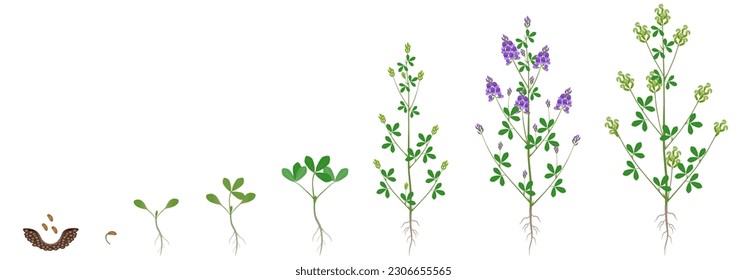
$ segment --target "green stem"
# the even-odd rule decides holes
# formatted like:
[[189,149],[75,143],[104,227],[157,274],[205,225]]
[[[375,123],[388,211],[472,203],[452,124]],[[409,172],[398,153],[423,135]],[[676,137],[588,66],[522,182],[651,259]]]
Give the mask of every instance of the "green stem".
[[[639,107],[640,111],[660,136],[662,135],[661,129],[655,124],[652,121],[649,117],[645,109],[637,102],[634,92],[633,94],[633,89],[630,89],[631,96],[638,107]],[[656,96],[654,92],[655,108],[656,106],[655,110],[658,110],[658,103],[656,100]],[[659,127],[660,125],[660,121],[658,118],[658,112],[657,115],[657,120]]]
[[319,254],[321,255],[323,250],[324,242],[324,236],[326,233],[323,229],[323,228],[318,218],[316,207],[317,198],[316,196],[313,200],[313,212],[315,220],[318,226],[318,229],[320,237],[320,241]]
[[440,178],[434,181],[430,189],[419,201],[412,209],[414,211],[420,204],[421,203],[432,193],[435,187],[438,182],[438,181]]
[[[666,87],[665,85],[667,82],[668,73],[664,73],[662,70],[663,79],[662,92],[662,128],[666,126]],[[667,146],[666,144],[666,140],[662,140],[662,152],[663,162],[664,176],[668,176],[666,161],[666,150]],[[662,65],[662,69],[666,69],[666,61],[663,55],[661,54]],[[663,46],[661,52],[663,54],[665,51]],[[669,197],[669,192],[666,192],[666,197]],[[663,34],[663,26],[660,27]],[[662,44],[664,39],[662,34]]]
[[[524,143],[527,143],[527,141],[518,131],[513,124],[513,121],[503,112],[503,108],[497,100],[496,99],[496,104],[498,104],[500,110],[504,116],[504,117],[514,131],[516,131],[517,134]],[[508,104],[507,107],[505,108],[508,108]]]
[[[548,141],[548,137],[554,127],[556,127],[559,121],[559,117],[562,110],[558,110],[558,113],[555,119],[555,123],[551,127],[547,129],[544,139],[535,146],[533,151],[531,152],[530,156],[534,154],[541,146],[544,142]],[[550,119],[549,116],[549,107],[548,109],[548,123]]]
[[[388,188],[391,192],[391,194],[395,194],[394,195],[403,205],[404,206],[409,209],[408,205],[398,196],[397,197],[396,193],[389,183],[388,180],[388,178],[382,175],[383,179],[384,179],[383,181]],[[379,170],[381,170],[380,168]]]
[[667,148],[673,143],[675,139],[681,132],[685,130],[685,126],[688,124],[690,116],[691,115],[693,114],[699,103],[699,102],[696,101],[695,105],[691,111],[689,115],[688,113],[686,120],[685,121],[676,134],[669,139],[671,141],[666,145],[666,149]]

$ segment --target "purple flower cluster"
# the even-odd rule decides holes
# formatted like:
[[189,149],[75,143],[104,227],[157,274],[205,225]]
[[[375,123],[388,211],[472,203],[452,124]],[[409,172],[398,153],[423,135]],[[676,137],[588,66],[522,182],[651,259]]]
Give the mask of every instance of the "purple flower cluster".
[[556,110],[563,110],[567,113],[569,113],[569,110],[572,105],[571,96],[572,91],[571,88],[567,88],[564,93],[559,96],[556,104],[554,108]]
[[517,98],[516,102],[515,100],[515,106],[519,107],[519,109],[525,113],[529,113],[529,100],[527,96],[525,95],[520,95]]
[[484,131],[484,129],[482,125],[480,124],[476,124],[476,126],[475,127],[478,133],[478,134],[482,135]]
[[549,49],[548,46],[544,46],[546,47],[543,47],[542,51],[538,53],[535,59],[535,62],[533,66],[534,69],[540,68],[545,69],[543,70],[548,71],[548,67],[550,63],[549,52],[548,54]]
[[506,66],[510,64],[512,60],[518,60],[520,59],[518,50],[517,49],[513,42],[505,35],[503,35],[502,38],[503,42],[501,51],[506,62]]
[[573,137],[572,140],[573,145],[578,145],[579,140],[580,142],[580,137],[581,136],[577,135]]
[[486,87],[486,95],[488,96],[489,102],[493,100],[495,98],[503,98],[499,85],[495,82],[493,80],[490,76],[487,76],[486,81],[487,82]]

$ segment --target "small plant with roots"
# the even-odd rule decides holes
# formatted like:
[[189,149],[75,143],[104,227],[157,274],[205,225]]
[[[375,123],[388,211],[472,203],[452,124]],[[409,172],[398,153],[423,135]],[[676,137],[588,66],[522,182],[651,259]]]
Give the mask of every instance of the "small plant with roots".
[[154,245],[159,242],[160,242],[158,251],[161,256],[165,245],[170,242],[163,235],[158,223],[159,218],[165,211],[167,209],[175,207],[179,203],[179,199],[173,198],[167,202],[167,204],[162,210],[158,210],[152,211],[148,209],[146,205],[142,200],[138,199],[134,200],[134,205],[139,208],[148,211],[155,220],[155,226],[158,234],[154,242]]
[[406,118],[405,127],[400,131],[400,123],[387,123],[386,117],[381,113],[378,118],[387,130],[382,148],[392,153],[400,153],[403,157],[407,176],[402,189],[396,189],[392,186],[396,181],[394,168],[384,169],[378,160],[374,160],[374,165],[379,171],[383,179],[379,184],[380,188],[375,192],[387,198],[393,193],[399,202],[407,209],[408,219],[402,225],[408,244],[408,254],[410,253],[418,233],[415,227],[420,225],[413,217],[413,213],[427,197],[434,199],[445,194],[440,181],[441,173],[448,167],[448,161],[442,162],[440,171],[428,169],[425,181],[425,188],[420,197],[415,197],[415,190],[419,189],[412,175],[415,165],[420,162],[424,164],[435,161],[436,157],[431,141],[438,131],[438,125],[433,126],[429,134],[418,133],[415,140],[412,124],[412,120],[421,114],[415,102],[425,73],[421,71],[415,76],[415,70],[410,68],[414,66],[415,57],[410,54],[411,46],[408,42],[405,46],[405,55],[403,60],[397,63],[397,70],[402,78],[399,82],[393,68],[388,68],[388,73],[394,84],[400,98],[397,110],[402,112]]
[[[227,207],[221,203],[219,199],[216,195],[211,193],[206,195],[206,199],[210,202],[219,205],[226,211],[229,216],[229,222],[233,232],[229,239],[229,243],[233,242],[234,248],[234,254],[236,255],[240,246],[240,240],[245,243],[245,241],[238,232],[234,224],[233,213],[242,205],[250,202],[256,198],[256,194],[251,192],[244,193],[236,191],[244,184],[244,178],[237,178],[232,185],[228,178],[223,178],[222,182],[225,188],[228,192]],[[238,200],[238,204],[234,204],[231,199],[234,198]]]
[[725,120],[714,123],[714,134],[707,148],[689,147],[690,156],[686,164],[680,161],[681,151],[673,143],[685,130],[691,135],[704,125],[697,119],[695,111],[699,104],[704,103],[712,92],[710,83],[698,86],[694,93],[695,104],[689,114],[684,117],[684,121],[675,123],[680,126],[673,125],[671,116],[667,116],[667,97],[678,84],[671,70],[680,48],[687,43],[690,32],[687,25],[675,30],[671,40],[665,37],[665,32],[669,32],[666,27],[670,20],[669,11],[660,4],[655,10],[656,24],[649,27],[636,22],[633,32],[640,43],[645,44],[646,52],[654,63],[655,67],[646,78],[648,93],[634,93],[634,80],[631,76],[620,71],[616,80],[624,92],[629,92],[635,103],[635,120],[630,124],[634,127],[639,127],[645,132],[650,131],[656,134],[658,141],[653,144],[651,150],[655,149],[661,164],[660,176],[649,176],[653,171],[645,172],[639,163],[645,158],[643,142],[633,144],[624,140],[619,129],[619,120],[607,117],[605,125],[611,135],[615,136],[627,153],[626,168],[623,172],[623,176],[632,176],[634,180],[639,180],[641,174],[662,198],[664,203],[663,213],[656,217],[657,226],[662,232],[661,237],[664,241],[664,254],[666,254],[667,245],[672,242],[672,232],[676,229],[671,220],[678,218],[670,209],[670,202],[683,187],[687,193],[703,187],[698,181],[699,175],[696,171],[711,148],[717,136],[728,129]]
[[[317,213],[317,204],[318,200],[331,186],[347,177],[349,170],[345,168],[340,169],[336,175],[329,166],[330,162],[330,156],[322,156],[319,161],[315,162],[310,156],[306,156],[304,160],[304,166],[297,162],[292,166],[292,170],[287,168],[282,168],[282,175],[288,180],[294,183],[307,193],[312,200],[312,208],[313,214],[317,227],[312,236],[312,241],[320,242],[317,250],[321,256],[324,246],[326,245],[325,236],[331,241],[331,237],[323,227]],[[310,191],[298,182],[309,172],[313,172]],[[329,183],[326,187],[319,192],[315,182],[317,178],[324,183]]]
[[[520,79],[515,90],[515,99],[511,100],[513,91],[510,87],[504,93],[497,82],[488,75],[485,93],[489,103],[494,101],[501,116],[501,128],[497,134],[510,140],[516,139],[522,148],[522,157],[526,155],[526,167],[521,174],[521,179],[516,180],[509,175],[507,169],[511,167],[510,154],[504,147],[503,142],[499,141],[497,153],[493,153],[484,135],[485,129],[479,123],[475,127],[495,165],[490,181],[505,186],[507,182],[515,188],[528,205],[528,215],[519,221],[529,243],[527,252],[531,255],[532,245],[537,243],[536,235],[540,232],[537,223],[541,221],[534,211],[538,202],[549,192],[552,197],[567,190],[560,175],[567,169],[567,165],[574,149],[581,138],[577,135],[570,140],[572,144],[564,161],[560,161],[560,144],[557,139],[556,128],[562,115],[568,114],[572,106],[571,97],[572,91],[570,87],[560,94],[553,109],[550,99],[546,99],[543,104],[532,106],[531,102],[541,100],[542,96],[537,85],[542,72],[547,72],[550,64],[549,49],[546,45],[535,55],[530,51],[530,45],[535,42],[536,32],[530,30],[531,21],[528,16],[524,20],[525,33],[520,37],[512,40],[506,35],[502,36],[502,54],[507,66],[514,66]],[[549,184],[539,187],[540,181],[537,168],[532,165],[539,161],[546,164],[547,173],[544,174],[544,179],[548,180]],[[536,159],[540,150],[550,154],[549,162]]]

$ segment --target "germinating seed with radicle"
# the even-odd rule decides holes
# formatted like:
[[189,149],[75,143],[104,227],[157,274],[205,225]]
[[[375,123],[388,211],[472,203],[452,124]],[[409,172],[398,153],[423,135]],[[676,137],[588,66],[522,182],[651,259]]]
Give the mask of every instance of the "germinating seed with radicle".
[[[229,222],[233,232],[229,239],[229,243],[233,241],[234,243],[234,254],[237,254],[239,247],[239,239],[245,242],[245,241],[238,233],[234,224],[233,213],[242,205],[250,202],[255,199],[256,195],[252,192],[242,193],[237,191],[244,183],[244,178],[237,178],[232,185],[228,178],[223,178],[222,182],[229,194],[226,202],[228,207],[224,206],[216,195],[211,193],[206,195],[206,199],[210,202],[219,205],[225,210],[229,217]],[[235,198],[238,200],[238,204],[234,205],[231,198]]]
[[[417,133],[417,139],[413,126],[413,120],[420,115],[419,107],[415,105],[424,76],[423,70],[413,77],[415,70],[410,68],[414,66],[416,57],[410,54],[411,46],[408,42],[405,46],[405,55],[403,60],[397,63],[397,71],[402,78],[398,83],[394,68],[388,68],[388,73],[394,83],[395,87],[400,98],[397,110],[403,113],[406,120],[403,126],[398,122],[388,124],[386,118],[383,114],[379,114],[379,120],[387,130],[384,143],[381,147],[391,153],[401,154],[404,159],[400,164],[404,164],[405,182],[396,184],[395,168],[384,169],[379,160],[374,159],[374,166],[380,173],[383,179],[379,184],[380,188],[376,192],[388,199],[392,193],[408,212],[408,218],[402,225],[403,231],[407,237],[409,255],[419,232],[413,227],[420,224],[412,218],[414,212],[426,198],[430,197],[434,200],[446,194],[440,181],[442,173],[448,166],[448,161],[443,161],[439,169],[434,170],[428,169],[424,184],[416,180],[412,168],[422,161],[422,164],[435,163],[436,157],[431,141],[439,129],[438,125],[434,125],[429,134]],[[416,189],[419,193],[416,197]],[[399,184],[401,188],[394,185]]]
[[[317,201],[331,186],[347,177],[349,169],[345,168],[340,169],[336,176],[329,166],[330,162],[330,156],[322,156],[319,161],[315,162],[310,156],[306,156],[304,160],[304,166],[297,162],[292,166],[292,170],[284,167],[281,171],[282,175],[288,180],[294,183],[307,193],[312,200],[313,214],[317,227],[311,239],[315,239],[320,242],[318,249],[320,256],[325,244],[324,237],[327,236],[331,241],[331,238],[323,228],[317,213]],[[306,175],[308,171],[312,172],[310,191],[298,182]],[[315,181],[317,178],[328,185],[319,192],[316,192]]]
[[[656,133],[658,141],[645,146],[641,141],[633,144],[624,140],[621,134],[618,119],[607,117],[605,125],[611,135],[617,138],[629,157],[623,175],[632,177],[636,181],[643,177],[663,199],[664,205],[663,213],[657,216],[658,227],[662,232],[661,237],[664,241],[664,254],[666,254],[667,244],[672,242],[672,232],[676,229],[671,220],[678,218],[669,208],[669,204],[674,197],[683,187],[687,193],[702,188],[697,170],[704,158],[710,151],[716,137],[728,129],[725,120],[714,123],[714,133],[707,147],[690,146],[689,151],[691,155],[684,164],[680,159],[682,151],[672,143],[685,131],[691,136],[704,125],[697,119],[695,111],[698,106],[708,100],[709,96],[712,92],[711,84],[699,85],[694,92],[694,104],[689,114],[679,118],[673,123],[671,114],[667,115],[667,97],[671,98],[684,96],[676,92],[674,96],[669,96],[678,85],[677,81],[671,71],[680,48],[687,43],[690,33],[687,24],[675,30],[671,40],[665,37],[665,32],[671,32],[667,28],[670,18],[669,11],[660,4],[655,10],[656,25],[649,26],[636,23],[633,29],[637,40],[644,45],[649,59],[653,60],[655,67],[646,77],[648,92],[636,94],[634,90],[634,80],[631,75],[620,71],[616,80],[622,90],[629,93],[635,104],[635,120],[631,123],[631,127],[638,127],[644,132]],[[661,169],[644,171],[639,164],[646,157],[643,151],[647,150],[652,151],[661,165]],[[640,136],[633,136],[634,140]]]
[[[567,165],[573,151],[580,141],[579,135],[574,136],[570,142],[567,156],[561,161],[561,144],[557,139],[555,130],[562,115],[569,115],[572,104],[572,89],[568,88],[560,93],[553,107],[549,99],[541,101],[540,89],[537,84],[542,73],[549,72],[550,58],[547,44],[535,56],[530,50],[530,45],[535,42],[536,32],[530,30],[531,20],[527,16],[524,20],[525,33],[514,41],[504,34],[501,39],[502,43],[501,52],[508,67],[515,68],[519,78],[518,86],[515,91],[515,98],[512,103],[512,95],[514,91],[510,87],[503,93],[498,82],[488,75],[486,79],[486,93],[488,101],[497,104],[502,126],[497,133],[501,138],[505,137],[509,140],[516,140],[521,148],[517,156],[511,157],[507,147],[501,141],[497,144],[498,152],[494,154],[484,136],[485,128],[479,123],[475,127],[495,165],[490,181],[498,183],[502,186],[509,184],[515,188],[528,205],[528,215],[521,220],[522,228],[527,234],[529,242],[529,254],[539,231],[536,223],[541,221],[534,211],[534,207],[549,191],[551,198],[566,192],[566,187],[560,175],[567,169]],[[521,177],[509,175],[508,170],[517,157],[526,157],[526,168],[521,169]],[[547,161],[536,157],[542,151],[550,154],[551,160]],[[541,171],[535,165],[546,166],[545,175],[536,174]],[[550,182],[542,186],[540,176]],[[542,103],[533,106],[533,100]]]
[[161,255],[165,246],[164,242],[169,243],[167,239],[163,235],[158,223],[158,219],[163,213],[167,209],[172,208],[178,204],[180,200],[174,198],[169,200],[166,206],[161,210],[156,210],[153,212],[147,208],[145,204],[142,200],[138,199],[134,201],[135,206],[141,209],[148,211],[155,220],[155,226],[157,230],[158,236],[156,237],[156,241],[160,242],[159,251],[159,255]]

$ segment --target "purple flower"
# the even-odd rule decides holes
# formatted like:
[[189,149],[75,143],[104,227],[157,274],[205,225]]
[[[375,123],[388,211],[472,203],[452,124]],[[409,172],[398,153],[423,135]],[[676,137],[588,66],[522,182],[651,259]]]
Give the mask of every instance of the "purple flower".
[[515,102],[515,106],[519,107],[519,109],[526,113],[529,113],[529,100],[527,96],[525,95],[519,95],[516,101]]
[[487,76],[486,81],[487,82],[486,87],[486,95],[488,96],[489,102],[493,100],[495,98],[503,98],[499,85],[495,82],[493,80],[490,76]]
[[535,80],[534,76],[531,76],[529,80],[529,84],[534,84]]
[[547,99],[545,103],[548,108],[551,106],[551,103],[549,99]]
[[503,144],[504,143],[500,142],[498,144],[498,149],[501,150],[503,146]]
[[554,146],[554,150],[556,154],[559,153],[559,146]]
[[478,134],[482,135],[484,131],[484,129],[482,125],[480,124],[476,124],[476,126],[475,127],[478,133]]
[[503,35],[502,40],[503,40],[502,47],[501,51],[503,56],[506,61],[506,65],[510,64],[512,60],[519,60],[519,53],[516,47],[512,41],[505,35]]
[[507,94],[509,97],[512,93],[512,89],[510,88],[508,88],[507,93]]
[[525,177],[529,174],[528,173],[525,169],[522,174],[523,178],[527,178]]
[[564,93],[559,96],[556,104],[554,108],[556,110],[563,110],[567,113],[569,113],[569,110],[572,105],[571,94],[572,91],[569,87]]
[[578,145],[579,139],[580,141],[580,137],[581,136],[577,135],[573,137],[572,142],[575,145],[573,146]]
[[538,131],[538,125],[536,123],[533,125],[533,129],[535,132]]
[[522,49],[521,48],[520,53],[522,56],[522,57],[526,56],[526,53],[524,49]]
[[527,28],[529,28],[531,24],[531,20],[528,16],[524,18],[524,26]]
[[535,59],[535,62],[533,66],[534,69],[541,68],[545,70],[546,71],[548,71],[548,67],[550,63],[549,52],[548,54],[549,49],[548,46],[544,46],[546,47],[543,47],[542,51],[538,53]]

